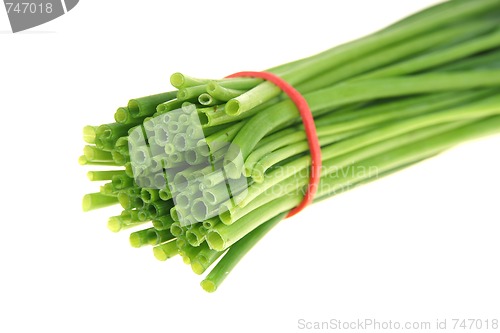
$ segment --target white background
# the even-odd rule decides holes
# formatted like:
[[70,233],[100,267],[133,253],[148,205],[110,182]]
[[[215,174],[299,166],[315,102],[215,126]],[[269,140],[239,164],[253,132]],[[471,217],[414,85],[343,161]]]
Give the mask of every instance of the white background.
[[96,189],[76,161],[82,150],[81,129],[84,125],[111,122],[115,110],[131,98],[169,90],[169,75],[178,70],[195,76],[217,78],[241,70],[259,70],[314,53],[373,31],[436,1],[256,1],[241,3],[233,1],[83,1],[65,16],[23,33],[11,34],[5,10],[0,10],[1,157],[0,302],[0,332],[298,332],[298,320],[316,321],[374,318],[379,320],[412,321],[459,318],[500,319],[499,221],[500,137],[494,137],[467,144],[397,174],[316,205],[278,226],[241,262],[215,294],[206,294],[199,286],[200,279],[176,257],[169,262],[157,262],[149,249],[131,249],[126,234],[113,234],[106,229],[107,216],[119,213],[117,208],[82,214],[81,196]]

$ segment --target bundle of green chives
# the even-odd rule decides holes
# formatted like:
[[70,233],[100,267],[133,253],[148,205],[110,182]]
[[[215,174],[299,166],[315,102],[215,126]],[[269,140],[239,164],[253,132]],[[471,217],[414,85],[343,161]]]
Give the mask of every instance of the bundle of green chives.
[[[133,247],[152,245],[155,257],[163,261],[179,254],[197,275],[211,268],[201,285],[207,292],[215,291],[231,270],[252,246],[301,202],[309,177],[310,159],[306,137],[295,105],[272,83],[253,78],[239,78],[216,80],[195,78],[176,72],[169,80],[176,90],[131,100],[115,112],[115,122],[98,126],[84,126],[83,134],[86,145],[79,161],[82,165],[111,166],[110,170],[88,171],[90,181],[104,182],[99,191],[83,196],[84,211],[119,204],[124,209],[108,219],[108,227],[113,231],[131,229],[130,240]],[[398,22],[376,33],[307,58],[267,70],[291,83],[306,99],[314,117],[322,152],[321,180],[315,200],[321,200],[428,158],[465,141],[500,132],[500,0],[453,0],[432,7]]]

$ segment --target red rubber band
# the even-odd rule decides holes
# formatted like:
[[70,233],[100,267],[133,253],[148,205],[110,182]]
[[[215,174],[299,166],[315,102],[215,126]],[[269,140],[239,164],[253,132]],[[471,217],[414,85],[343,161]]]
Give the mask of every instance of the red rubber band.
[[292,86],[277,75],[267,72],[261,72],[243,71],[228,76],[225,78],[248,77],[252,77],[261,78],[274,84],[279,87],[282,91],[288,95],[290,99],[294,102],[299,112],[303,122],[310,150],[311,160],[311,169],[308,187],[301,203],[289,212],[287,218],[293,216],[301,211],[313,201],[314,196],[317,191],[319,183],[322,163],[321,156],[321,150],[314,121],[311,111],[304,97]]

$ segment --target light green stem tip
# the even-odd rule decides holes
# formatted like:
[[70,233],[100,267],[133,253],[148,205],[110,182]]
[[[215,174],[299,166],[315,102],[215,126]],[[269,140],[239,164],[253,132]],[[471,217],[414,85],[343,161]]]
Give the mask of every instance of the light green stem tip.
[[204,279],[200,284],[203,289],[208,292],[211,293],[215,292],[217,289],[217,287],[215,283],[209,280]]
[[114,196],[106,195],[98,192],[96,193],[87,194],[83,197],[82,204],[82,208],[84,212],[109,206],[118,203],[118,198]]

